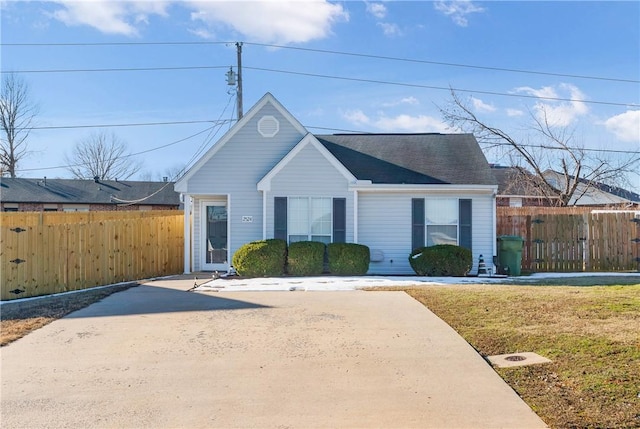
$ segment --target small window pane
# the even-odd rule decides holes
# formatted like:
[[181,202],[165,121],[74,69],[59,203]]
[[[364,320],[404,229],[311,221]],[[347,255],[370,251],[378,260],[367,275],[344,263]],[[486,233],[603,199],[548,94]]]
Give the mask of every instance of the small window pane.
[[304,235],[289,235],[289,243],[299,242],[302,241],[306,241],[308,240],[308,236],[306,234]]
[[428,225],[432,224],[439,225],[457,225],[458,221],[458,199],[426,199],[425,210],[425,223]]
[[441,244],[448,244],[457,245],[457,226],[443,226],[427,225],[427,246],[431,246]]
[[309,203],[308,198],[293,197],[289,199],[289,212],[288,216],[289,220],[289,235],[308,235],[308,226],[309,212],[308,207]]
[[312,208],[311,213],[311,234],[331,235],[331,198],[312,198],[311,201]]
[[331,243],[331,238],[330,236],[312,235],[311,237],[311,241],[321,242],[327,244]]

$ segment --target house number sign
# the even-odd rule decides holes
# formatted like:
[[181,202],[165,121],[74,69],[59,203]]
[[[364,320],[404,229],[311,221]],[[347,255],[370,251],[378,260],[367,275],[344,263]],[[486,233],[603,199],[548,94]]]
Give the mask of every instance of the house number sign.
[[245,223],[252,223],[253,221],[253,217],[251,216],[242,216],[242,222]]

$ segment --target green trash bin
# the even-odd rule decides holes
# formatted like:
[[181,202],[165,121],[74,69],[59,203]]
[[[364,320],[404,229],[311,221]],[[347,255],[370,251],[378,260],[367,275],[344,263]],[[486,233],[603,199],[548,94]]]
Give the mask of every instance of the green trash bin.
[[518,276],[521,274],[522,254],[523,245],[524,241],[522,237],[518,236],[498,236],[498,259],[499,269],[502,274],[506,274],[512,276]]

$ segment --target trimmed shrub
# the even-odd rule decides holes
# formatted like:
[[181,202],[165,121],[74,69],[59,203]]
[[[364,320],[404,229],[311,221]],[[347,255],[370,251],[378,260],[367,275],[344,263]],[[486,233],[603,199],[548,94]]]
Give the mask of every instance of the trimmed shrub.
[[251,277],[270,276],[280,276],[284,274],[285,268],[287,248],[286,241],[279,239],[270,239],[251,242],[240,247],[233,256],[232,261],[233,266],[239,275]]
[[289,245],[287,261],[287,271],[289,275],[301,276],[320,275],[323,271],[325,247],[325,243],[310,241],[293,242]]
[[419,276],[465,276],[470,270],[472,266],[472,252],[466,248],[454,245],[445,244],[426,247],[422,247],[414,250],[409,257],[409,261],[412,268]]
[[331,243],[327,245],[329,268],[329,272],[333,274],[342,275],[364,275],[368,271],[370,259],[370,251],[368,247],[364,245],[352,243]]

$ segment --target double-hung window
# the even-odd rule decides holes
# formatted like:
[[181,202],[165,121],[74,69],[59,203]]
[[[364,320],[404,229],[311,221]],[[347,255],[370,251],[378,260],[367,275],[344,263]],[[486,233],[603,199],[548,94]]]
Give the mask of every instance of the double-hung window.
[[316,241],[326,243],[336,242],[343,243],[346,239],[346,198],[318,197],[274,197],[274,238],[283,239],[290,243],[301,241]]
[[445,244],[458,245],[458,199],[441,199],[426,199],[425,204],[426,247],[441,244]]
[[332,235],[332,199],[324,197],[289,197],[288,202],[288,239],[289,243],[300,241],[316,241],[330,244]]
[[453,244],[472,249],[472,199],[443,198],[413,198],[411,208],[412,218],[411,229],[412,250],[421,247],[442,244]]

